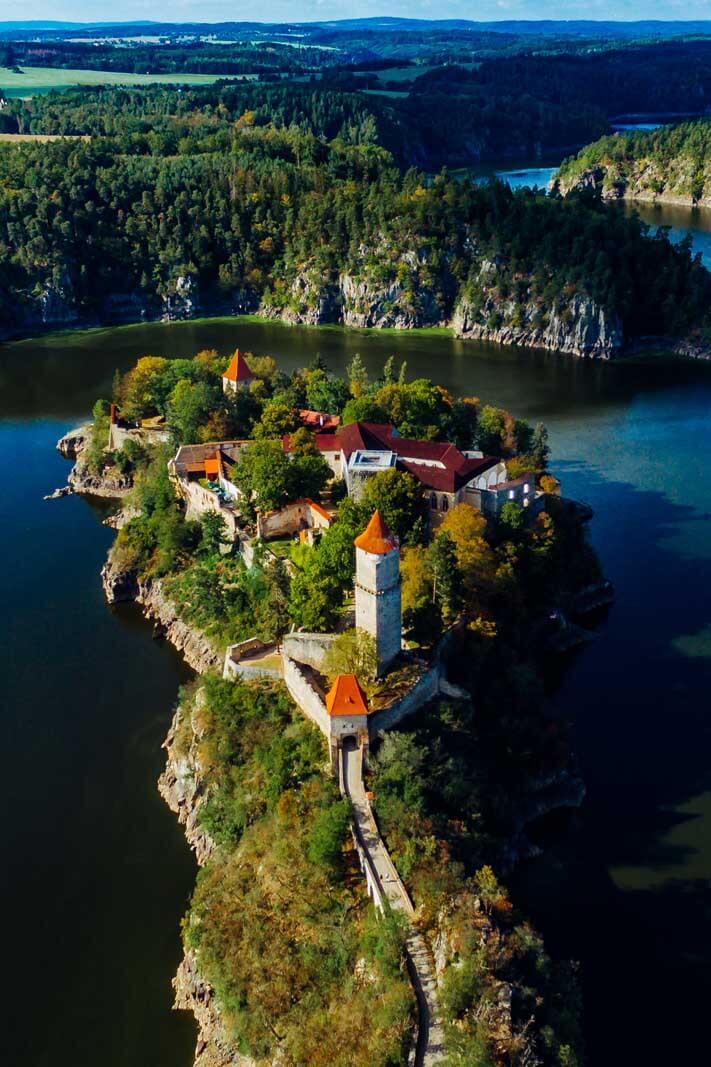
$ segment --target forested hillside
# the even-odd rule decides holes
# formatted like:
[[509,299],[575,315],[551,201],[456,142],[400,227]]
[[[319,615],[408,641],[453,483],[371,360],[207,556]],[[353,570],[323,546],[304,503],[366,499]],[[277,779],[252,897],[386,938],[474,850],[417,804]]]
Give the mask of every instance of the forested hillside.
[[650,200],[656,199],[693,204],[711,205],[711,121],[701,120],[622,136],[606,137],[588,146],[573,158],[565,161],[556,175],[556,183],[562,193],[592,187],[608,199],[624,198]]
[[[444,165],[466,166],[486,160],[566,152],[610,132],[610,120],[625,113],[668,113],[680,116],[704,113],[711,105],[711,39],[628,42],[576,34],[559,36],[484,32],[453,26],[403,29],[335,24],[297,32],[298,48],[285,28],[239,26],[224,30],[225,40],[219,44],[186,27],[187,37],[140,39],[119,44],[110,40],[0,40],[0,88],[13,89],[13,69],[29,73],[33,67],[82,68],[153,75],[186,72],[256,80],[261,87],[274,84],[297,97],[312,89],[334,93],[363,93],[360,105],[379,117],[379,124],[390,126],[390,138],[382,144],[395,152],[400,163],[435,170]],[[13,110],[0,115],[0,132],[17,128]]]
[[566,348],[565,331],[578,320],[594,322],[619,345],[639,332],[681,335],[703,325],[711,294],[711,278],[689,253],[661,238],[649,239],[638,219],[626,219],[595,201],[550,199],[538,194],[451,180],[445,172],[432,181],[413,169],[402,172],[380,142],[390,137],[387,115],[367,110],[362,98],[319,91],[230,87],[191,91],[116,91],[71,92],[12,106],[24,130],[35,133],[88,134],[91,139],[3,146],[0,150],[0,305],[4,330],[19,332],[38,325],[137,318],[147,316],[189,317],[200,311],[255,311],[305,322],[343,322],[350,325],[408,327],[459,322],[464,336],[512,329],[547,347]]

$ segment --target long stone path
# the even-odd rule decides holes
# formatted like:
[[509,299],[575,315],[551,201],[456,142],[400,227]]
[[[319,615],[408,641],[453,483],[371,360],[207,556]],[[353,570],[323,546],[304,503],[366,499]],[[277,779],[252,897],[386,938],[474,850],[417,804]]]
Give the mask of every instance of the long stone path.
[[368,885],[368,892],[381,910],[385,899],[393,909],[404,912],[411,926],[406,939],[407,968],[418,1001],[418,1029],[417,1040],[409,1059],[409,1067],[433,1067],[440,1062],[444,1054],[443,1029],[440,1022],[436,980],[433,961],[425,939],[413,922],[414,908],[379,832],[364,787],[362,773],[362,751],[353,738],[346,738],[343,745],[340,772],[340,789],[351,801],[354,818],[353,830],[355,840]]

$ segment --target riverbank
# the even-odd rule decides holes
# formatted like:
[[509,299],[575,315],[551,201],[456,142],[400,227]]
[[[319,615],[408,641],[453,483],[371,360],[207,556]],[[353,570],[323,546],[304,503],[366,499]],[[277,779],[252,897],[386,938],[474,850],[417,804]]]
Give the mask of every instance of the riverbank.
[[18,346],[35,344],[43,346],[61,345],[63,341],[77,339],[84,343],[107,335],[130,338],[132,332],[165,328],[206,329],[220,331],[254,326],[284,331],[284,338],[293,334],[294,328],[324,335],[342,335],[355,341],[359,338],[403,338],[424,339],[449,338],[466,344],[473,342],[472,353],[482,344],[518,351],[557,353],[581,358],[622,361],[635,357],[711,360],[711,346],[689,339],[659,338],[639,338],[624,345],[619,342],[615,328],[609,333],[608,319],[589,303],[577,301],[577,317],[562,324],[565,314],[556,315],[545,329],[506,326],[495,328],[473,323],[466,307],[460,305],[452,322],[446,326],[415,326],[406,328],[351,326],[335,323],[294,323],[291,319],[254,314],[197,316],[176,320],[156,319],[110,324],[85,323],[57,329],[52,326],[41,332],[28,335],[0,336],[0,340]]

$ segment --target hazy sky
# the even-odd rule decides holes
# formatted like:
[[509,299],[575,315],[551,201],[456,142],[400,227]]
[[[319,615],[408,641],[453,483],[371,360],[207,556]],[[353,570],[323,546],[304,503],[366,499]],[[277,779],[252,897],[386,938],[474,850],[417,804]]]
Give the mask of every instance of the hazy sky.
[[238,4],[231,0],[113,0],[109,3],[105,0],[0,0],[0,20],[31,19],[104,22],[142,19],[172,21],[309,21],[336,18],[386,15],[429,18],[467,18],[475,20],[524,19],[678,19],[711,18],[711,0],[477,0],[319,0],[263,0],[259,3]]

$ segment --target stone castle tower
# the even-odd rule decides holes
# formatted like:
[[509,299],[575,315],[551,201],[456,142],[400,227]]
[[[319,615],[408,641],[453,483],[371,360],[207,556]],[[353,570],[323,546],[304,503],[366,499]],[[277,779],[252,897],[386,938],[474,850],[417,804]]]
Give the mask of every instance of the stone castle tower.
[[401,650],[402,630],[399,550],[398,544],[376,509],[364,532],[355,539],[356,553],[355,599],[356,605],[356,627],[372,634],[375,639],[378,658],[379,673],[383,673],[387,666]]

